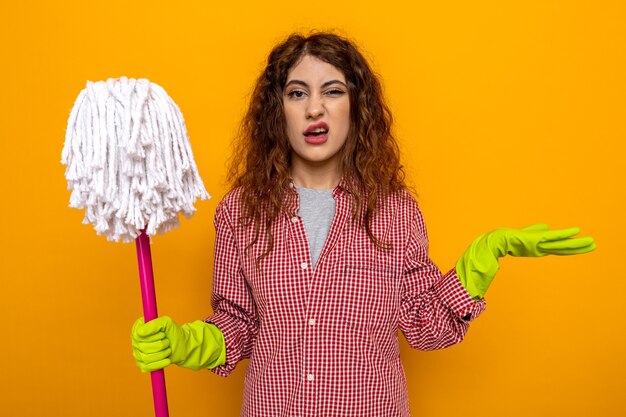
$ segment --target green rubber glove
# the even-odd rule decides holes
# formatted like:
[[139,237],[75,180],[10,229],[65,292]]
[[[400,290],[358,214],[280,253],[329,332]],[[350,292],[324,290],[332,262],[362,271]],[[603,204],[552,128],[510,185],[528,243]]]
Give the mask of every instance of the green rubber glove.
[[586,253],[595,249],[595,243],[592,237],[572,238],[581,231],[577,227],[560,230],[549,230],[546,224],[538,224],[520,229],[500,228],[480,236],[474,241],[460,258],[456,265],[457,275],[463,285],[473,298],[479,299],[484,296],[499,267],[498,258],[508,255],[524,257],[539,257],[551,254],[556,255],[573,255]]
[[133,355],[139,368],[144,372],[157,370],[172,364],[196,370],[203,369],[209,369],[225,363],[226,352],[223,335],[217,326],[199,320],[179,326],[169,317],[164,316],[145,323],[143,318],[136,319],[131,332]]

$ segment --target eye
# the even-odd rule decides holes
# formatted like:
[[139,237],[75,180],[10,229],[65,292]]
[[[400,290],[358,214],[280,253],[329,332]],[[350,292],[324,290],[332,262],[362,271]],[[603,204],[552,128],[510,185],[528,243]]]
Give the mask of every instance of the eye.
[[333,89],[326,91],[326,93],[325,94],[333,96],[339,96],[344,94],[346,93],[342,90],[338,89]]
[[304,96],[305,92],[301,90],[292,90],[291,92],[287,93],[287,97],[288,96],[291,98],[301,98]]

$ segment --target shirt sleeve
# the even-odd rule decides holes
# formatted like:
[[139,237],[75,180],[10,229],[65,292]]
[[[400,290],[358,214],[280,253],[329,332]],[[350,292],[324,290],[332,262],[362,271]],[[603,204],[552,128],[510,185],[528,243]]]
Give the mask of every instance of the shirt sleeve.
[[403,269],[403,277],[402,300],[400,318],[400,327],[411,347],[421,350],[433,350],[447,347],[462,341],[471,321],[477,317],[485,308],[485,300],[475,301],[463,286],[457,276],[454,268],[444,275],[429,257],[427,233],[421,212],[417,207],[412,220]]
[[214,268],[211,302],[214,314],[206,319],[205,321],[216,325],[223,334],[226,347],[226,358],[224,364],[210,370],[222,376],[226,376],[232,372],[239,361],[250,356],[251,351],[258,332],[259,324],[254,302],[241,267],[240,256],[227,207],[222,202],[217,208],[215,216],[216,239],[215,243]]

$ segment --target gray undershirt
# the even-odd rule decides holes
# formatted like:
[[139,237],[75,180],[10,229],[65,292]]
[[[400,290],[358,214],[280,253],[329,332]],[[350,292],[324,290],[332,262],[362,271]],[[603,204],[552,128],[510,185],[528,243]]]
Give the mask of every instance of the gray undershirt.
[[313,269],[315,267],[329,233],[333,218],[335,213],[336,203],[333,197],[333,190],[321,190],[296,187],[300,200],[298,214],[303,220],[308,241],[311,253],[311,258]]

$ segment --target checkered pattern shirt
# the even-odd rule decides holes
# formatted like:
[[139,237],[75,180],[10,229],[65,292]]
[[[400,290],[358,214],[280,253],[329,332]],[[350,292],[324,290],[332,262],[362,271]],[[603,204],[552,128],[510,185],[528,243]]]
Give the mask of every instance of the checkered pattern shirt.
[[272,226],[274,248],[257,269],[255,260],[265,249],[265,232],[261,229],[258,242],[247,252],[247,247],[254,235],[254,228],[238,225],[240,189],[230,192],[217,207],[215,218],[216,235],[214,271],[211,302],[215,313],[205,320],[217,325],[224,334],[226,346],[226,363],[213,369],[218,375],[227,376],[243,358],[250,358],[246,374],[241,417],[342,417],[346,416],[393,417],[410,415],[404,370],[400,360],[398,334],[399,329],[412,347],[422,350],[441,349],[462,341],[470,323],[485,309],[484,300],[477,302],[466,292],[453,269],[444,275],[429,258],[427,234],[421,213],[414,199],[404,190],[379,203],[380,209],[372,221],[373,235],[393,244],[390,250],[376,249],[363,228],[352,220],[351,202],[343,179],[333,192],[336,203],[336,212],[327,240],[314,271],[311,266],[310,253],[302,219],[285,213],[297,213],[299,198],[295,191],[287,193],[285,201],[286,212],[280,214]]

